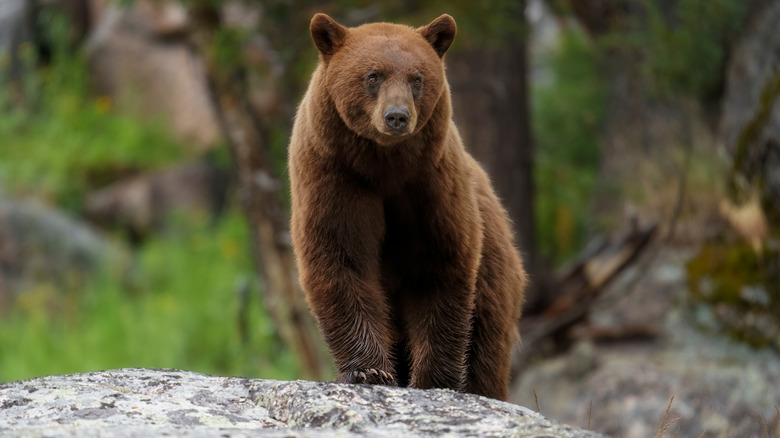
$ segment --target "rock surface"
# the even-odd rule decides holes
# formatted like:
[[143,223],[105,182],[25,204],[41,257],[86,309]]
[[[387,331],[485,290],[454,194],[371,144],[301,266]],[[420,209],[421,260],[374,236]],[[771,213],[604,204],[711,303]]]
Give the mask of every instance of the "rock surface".
[[21,291],[33,288],[37,284],[47,284],[58,289],[97,272],[103,267],[115,263],[120,264],[126,257],[121,249],[102,237],[89,227],[60,211],[29,200],[13,200],[0,196],[0,311],[9,308],[17,294]]
[[177,211],[206,217],[217,214],[222,208],[227,195],[228,175],[217,167],[203,161],[182,163],[123,179],[87,195],[85,203],[85,216],[92,222],[97,224],[118,226],[131,231],[133,236],[145,236],[162,228],[171,215]]
[[196,152],[213,148],[220,137],[217,120],[208,95],[204,68],[199,58],[192,52],[183,36],[186,32],[188,23],[184,6],[174,2],[155,2],[143,0],[122,6],[108,2],[102,7],[94,7],[101,12],[96,19],[97,25],[91,34],[87,46],[91,79],[98,93],[109,96],[119,109],[133,112],[146,117],[161,117],[178,138],[188,140],[187,147]]
[[314,437],[348,437],[352,436],[393,437],[431,436],[596,437],[601,435],[579,429],[553,423],[536,413],[520,406],[472,395],[443,390],[424,391],[411,389],[300,381],[286,382],[229,377],[215,377],[175,370],[123,369],[65,376],[50,376],[0,385],[0,436],[65,436],[100,437],[203,436],[237,437],[248,436],[277,437],[303,436]]
[[29,14],[32,2],[21,0],[2,0],[0,4],[0,87],[8,87],[7,78],[17,79],[24,69],[24,65],[20,60],[20,49],[23,44],[30,41],[32,34],[30,26]]
[[733,159],[736,170],[740,171],[748,181],[758,180],[764,205],[771,218],[780,218],[780,35],[775,28],[780,16],[780,0],[763,2],[765,6],[752,19],[735,49],[728,68],[726,90],[720,127],[722,140]]
[[29,5],[23,0],[5,0],[0,3],[0,55],[5,55],[7,51],[11,51],[16,48],[19,44],[29,39],[29,29],[27,29],[26,15]]
[[685,262],[691,253],[676,248],[663,250],[626,270],[609,288],[594,307],[588,324],[615,332],[626,332],[635,324],[651,327],[660,334],[656,339],[617,339],[610,342],[595,342],[584,337],[567,353],[528,365],[512,389],[509,400],[522,405],[535,406],[534,390],[537,395],[541,413],[553,419],[611,435],[629,437],[653,437],[658,432],[670,399],[674,397],[666,422],[677,419],[664,436],[697,437],[764,437],[764,422],[770,437],[776,437],[780,431],[780,417],[775,406],[780,406],[780,354],[769,348],[758,350],[731,340],[720,334],[701,330],[713,316],[704,308],[686,308],[683,304],[686,294]]

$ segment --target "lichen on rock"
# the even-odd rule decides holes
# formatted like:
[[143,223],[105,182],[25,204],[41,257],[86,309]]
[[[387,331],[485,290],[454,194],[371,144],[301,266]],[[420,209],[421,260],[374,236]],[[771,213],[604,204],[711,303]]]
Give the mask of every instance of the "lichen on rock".
[[319,437],[475,436],[490,437],[596,437],[601,435],[552,422],[527,408],[474,395],[444,390],[425,390],[301,381],[287,382],[229,377],[217,377],[176,370],[122,369],[92,373],[44,377],[0,385],[0,436],[20,436],[147,437],[160,436],[283,437],[296,436]]

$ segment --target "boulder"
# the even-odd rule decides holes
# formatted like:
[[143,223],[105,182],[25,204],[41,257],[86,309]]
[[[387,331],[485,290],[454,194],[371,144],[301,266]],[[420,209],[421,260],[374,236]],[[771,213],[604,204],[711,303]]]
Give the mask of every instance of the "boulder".
[[596,437],[601,435],[548,421],[540,415],[523,407],[478,396],[445,390],[427,390],[301,381],[288,382],[230,377],[216,377],[176,370],[122,369],[84,374],[44,377],[0,385],[0,435],[18,436],[147,437],[161,436],[224,437],[285,437],[296,436],[319,437],[405,437],[428,436]]
[[30,33],[28,17],[29,2],[22,0],[6,0],[0,3],[0,56],[13,52],[21,43],[30,40]]
[[182,5],[174,2],[156,2],[141,0],[124,7],[110,3],[98,2],[92,6],[95,16],[95,27],[88,40],[87,47],[91,78],[97,92],[108,97],[120,110],[128,110],[147,117],[161,118],[178,138],[188,140],[189,148],[200,151],[214,147],[220,138],[217,117],[209,97],[204,68],[200,59],[190,48],[185,37],[189,25],[186,11]]
[[91,222],[105,226],[114,226],[128,230],[134,238],[141,239],[150,233],[161,229],[170,215],[176,212],[208,217],[221,213],[227,193],[228,176],[226,172],[205,161],[196,161],[183,163],[123,179],[89,194],[85,203],[85,215]]
[[7,309],[14,300],[17,293],[39,283],[43,282],[64,290],[76,280],[98,272],[100,268],[112,265],[120,266],[126,258],[126,254],[118,247],[102,237],[88,226],[68,216],[62,212],[35,202],[7,199],[0,197],[0,310]]
[[22,44],[31,40],[32,33],[31,29],[30,16],[31,2],[24,0],[6,0],[0,2],[0,87],[7,88],[6,81],[7,76],[17,80],[23,69],[19,57],[19,50]]
[[762,201],[770,219],[776,221],[780,218],[780,35],[776,26],[780,19],[780,1],[763,1],[763,8],[755,14],[748,24],[739,42],[731,52],[732,58],[728,67],[726,88],[720,128],[721,138],[732,158],[734,169],[739,175],[736,179],[755,184],[759,188]]
[[[780,430],[780,415],[776,410],[780,396],[780,354],[772,348],[756,349],[732,340],[710,327],[716,326],[713,311],[705,306],[686,306],[687,286],[686,262],[692,251],[674,247],[651,250],[636,264],[626,269],[594,303],[588,323],[578,328],[580,336],[573,348],[566,353],[527,364],[512,390],[510,400],[519,404],[539,404],[541,413],[549,418],[616,436],[634,437],[671,436],[676,433],[681,437],[753,437],[776,436]],[[655,338],[636,337],[631,334],[637,326],[659,333]],[[676,419],[665,434],[657,434],[672,396],[666,423]],[[597,333],[624,334],[599,339]]]

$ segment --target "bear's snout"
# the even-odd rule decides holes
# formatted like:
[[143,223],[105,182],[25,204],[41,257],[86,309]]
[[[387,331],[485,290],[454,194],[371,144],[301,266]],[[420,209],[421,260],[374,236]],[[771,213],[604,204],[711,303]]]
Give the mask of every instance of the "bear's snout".
[[384,96],[380,96],[379,100],[373,110],[371,123],[379,135],[375,137],[377,142],[383,145],[390,145],[413,133],[417,123],[417,117],[416,108],[405,103],[406,96],[393,95],[387,92]]
[[408,125],[410,117],[408,109],[396,106],[389,106],[384,113],[384,120],[387,127],[394,131],[403,132]]

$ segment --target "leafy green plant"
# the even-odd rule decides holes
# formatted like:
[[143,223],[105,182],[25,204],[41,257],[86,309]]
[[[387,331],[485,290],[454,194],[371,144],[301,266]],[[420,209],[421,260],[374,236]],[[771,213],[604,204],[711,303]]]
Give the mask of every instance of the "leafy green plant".
[[537,200],[537,224],[540,249],[543,254],[557,262],[562,262],[574,254],[581,246],[585,237],[588,206],[597,175],[600,156],[598,137],[605,107],[605,92],[599,77],[597,53],[581,33],[573,30],[562,34],[557,46],[547,60],[549,80],[533,86],[531,99],[532,105],[532,121],[537,143],[535,176],[538,189]]
[[[0,309],[0,382],[46,375],[135,366],[180,368],[212,374],[289,379],[300,375],[297,359],[282,346],[258,298],[247,227],[234,208],[217,222],[195,217],[178,217],[161,234],[150,235],[134,253],[132,266],[107,266],[97,278],[55,284],[53,279],[35,278],[14,297],[12,307]],[[151,124],[113,111],[111,98],[91,95],[88,85],[88,71],[83,54],[66,46],[67,23],[57,16],[44,16],[53,46],[50,62],[40,67],[31,46],[19,48],[26,67],[20,94],[14,95],[0,86],[0,188],[12,195],[27,195],[46,199],[51,203],[77,213],[87,192],[129,173],[142,172],[187,158],[183,147],[159,124]]]
[[758,348],[770,347],[780,351],[780,322],[777,317],[780,309],[780,252],[775,248],[755,248],[746,243],[727,241],[711,241],[704,244],[696,255],[687,262],[688,284],[687,306],[692,310],[692,320],[702,328],[727,334],[733,338]]
[[0,320],[0,382],[37,376],[136,366],[178,368],[213,374],[289,379],[300,375],[295,357],[281,346],[255,292],[243,298],[241,282],[247,282],[250,292],[257,290],[247,244],[249,231],[238,214],[231,214],[215,226],[202,221],[181,219],[168,235],[150,241],[139,252],[130,280],[114,273],[120,267],[107,267],[105,275],[89,284],[85,290],[59,293],[44,284],[22,292],[14,309]]
[[52,49],[52,59],[45,67],[35,68],[35,56],[30,45],[20,47],[21,57],[28,66],[22,82],[24,104],[11,105],[8,91],[0,91],[0,184],[13,193],[33,195],[49,199],[72,210],[77,210],[85,192],[110,182],[111,176],[163,165],[182,157],[184,149],[172,139],[161,124],[144,123],[134,118],[111,112],[112,101],[109,96],[92,96],[88,87],[88,70],[83,54],[66,47],[67,24],[55,15],[49,19],[51,40],[56,43]]
[[669,16],[665,16],[657,2],[644,1],[644,11],[627,30],[620,30],[608,37],[608,45],[632,49],[640,55],[640,70],[654,96],[667,99],[683,97],[704,99],[719,93],[723,83],[728,44],[741,26],[747,13],[746,3],[739,0],[680,0],[671,11]]

